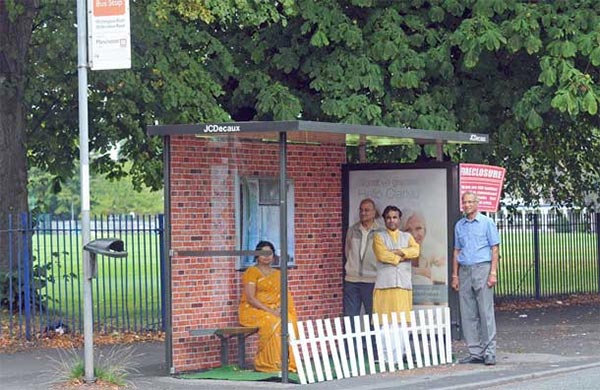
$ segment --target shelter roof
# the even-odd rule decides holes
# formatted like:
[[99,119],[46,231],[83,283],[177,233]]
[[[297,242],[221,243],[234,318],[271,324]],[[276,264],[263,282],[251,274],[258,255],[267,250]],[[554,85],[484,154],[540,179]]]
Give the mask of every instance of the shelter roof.
[[265,141],[277,141],[279,132],[286,132],[288,142],[320,143],[325,142],[342,143],[352,147],[364,143],[377,146],[409,144],[484,144],[489,142],[489,134],[426,130],[403,127],[392,127],[295,120],[296,121],[258,121],[173,125],[160,125],[148,126],[148,134],[153,135],[193,135],[207,137],[230,135],[241,138],[259,138]]

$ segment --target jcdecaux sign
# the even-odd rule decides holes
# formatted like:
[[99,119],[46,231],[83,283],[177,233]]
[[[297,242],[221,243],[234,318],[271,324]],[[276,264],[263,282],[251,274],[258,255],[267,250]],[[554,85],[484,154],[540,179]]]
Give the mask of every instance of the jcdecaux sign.
[[240,126],[236,125],[223,125],[209,124],[204,127],[203,132],[206,133],[223,133],[240,132]]

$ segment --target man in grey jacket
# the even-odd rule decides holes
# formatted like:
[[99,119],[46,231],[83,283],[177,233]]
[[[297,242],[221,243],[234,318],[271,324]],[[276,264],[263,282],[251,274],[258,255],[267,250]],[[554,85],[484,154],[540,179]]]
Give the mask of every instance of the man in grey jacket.
[[343,296],[344,316],[355,316],[360,314],[362,304],[366,315],[371,315],[373,303],[373,289],[377,273],[375,256],[373,252],[373,234],[383,228],[377,222],[379,213],[373,200],[367,198],[360,201],[359,212],[359,221],[349,228],[346,236],[345,247],[345,254],[346,260]]

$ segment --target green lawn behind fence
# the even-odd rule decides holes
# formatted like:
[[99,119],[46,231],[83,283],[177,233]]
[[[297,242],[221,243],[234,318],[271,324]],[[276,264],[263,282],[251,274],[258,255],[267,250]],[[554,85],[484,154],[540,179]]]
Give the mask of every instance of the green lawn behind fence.
[[[598,291],[598,266],[597,239],[595,234],[579,232],[562,233],[550,232],[540,232],[538,240],[539,246],[537,250],[539,260],[540,292],[541,296],[580,293]],[[501,232],[499,275],[497,295],[504,296],[535,295],[535,269],[536,250],[534,232]]]
[[[536,297],[536,271],[535,262],[537,249],[539,260],[540,296],[598,292],[598,266],[597,237],[595,233],[577,232],[562,233],[552,232],[539,232],[537,248],[534,244],[534,233],[530,231],[501,231],[501,259],[498,272],[499,278],[496,294],[500,297]],[[101,329],[151,329],[160,325],[160,246],[158,234],[146,231],[138,233],[123,232],[118,235],[125,243],[128,256],[120,260],[99,256],[97,277],[93,282],[93,293],[95,321]],[[45,275],[52,281],[39,291],[49,297],[46,316],[50,318],[59,318],[78,327],[82,308],[82,278],[81,241],[78,235],[66,232],[49,234],[37,233],[32,236],[32,249],[38,269],[34,269],[34,280]],[[104,237],[115,235],[107,232]],[[45,325],[41,319],[40,326]]]
[[[101,329],[152,329],[160,326],[161,315],[159,235],[152,232],[133,233],[127,232],[119,235],[125,244],[125,249],[128,253],[127,258],[110,258],[106,256],[98,256],[97,276],[93,281],[94,322]],[[78,326],[83,306],[83,294],[82,285],[83,271],[81,250],[82,245],[80,236],[68,233],[34,234],[32,240],[32,248],[35,259],[33,273],[34,279],[46,276],[48,280],[46,287],[39,290],[41,295],[47,295],[48,299],[46,317],[59,318],[64,322]]]

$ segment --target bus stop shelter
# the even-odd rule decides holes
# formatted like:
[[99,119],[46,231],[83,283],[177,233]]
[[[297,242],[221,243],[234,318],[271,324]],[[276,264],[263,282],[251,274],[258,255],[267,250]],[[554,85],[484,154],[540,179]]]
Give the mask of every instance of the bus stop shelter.
[[[343,242],[345,230],[352,219],[348,209],[357,206],[351,191],[353,164],[347,164],[347,147],[356,147],[364,160],[364,148],[397,145],[434,145],[437,160],[424,165],[442,170],[447,216],[437,224],[449,225],[459,216],[458,187],[458,171],[456,165],[442,162],[445,144],[488,144],[488,134],[434,131],[417,129],[302,121],[270,121],[148,126],[148,134],[162,136],[164,141],[165,221],[164,253],[167,263],[163,272],[166,289],[166,362],[172,374],[215,367],[220,361],[219,341],[214,338],[192,336],[193,330],[237,326],[239,301],[241,293],[240,271],[251,265],[257,240],[268,239],[275,244],[282,280],[282,290],[289,288],[294,299],[300,320],[340,317],[342,312]],[[389,179],[373,181],[390,201],[399,200],[397,205],[402,209],[403,183],[417,182],[424,164],[408,164],[409,168],[416,170],[408,181]],[[360,180],[388,176],[383,165],[360,164]],[[282,294],[282,321],[286,322],[286,295]],[[287,356],[285,325],[282,337],[282,353]],[[282,362],[282,381],[287,382],[287,362]],[[447,236],[446,250],[451,252],[451,237]],[[448,304],[458,308],[450,293]],[[255,345],[249,345],[250,357],[255,351]]]

